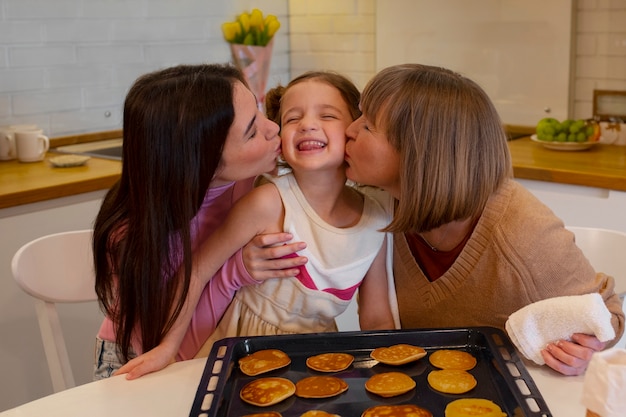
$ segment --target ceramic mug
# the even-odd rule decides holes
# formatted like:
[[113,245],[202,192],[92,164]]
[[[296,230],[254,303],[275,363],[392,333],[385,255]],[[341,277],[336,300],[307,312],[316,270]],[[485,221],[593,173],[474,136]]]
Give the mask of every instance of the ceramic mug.
[[27,130],[27,131],[40,129],[36,125],[26,124],[16,125],[0,126],[0,161],[6,161],[15,159],[17,156],[15,141],[15,131],[20,130]]
[[43,134],[43,130],[39,129],[35,130],[18,130],[14,132],[17,155],[18,162],[34,162],[43,160],[49,148],[49,138]]

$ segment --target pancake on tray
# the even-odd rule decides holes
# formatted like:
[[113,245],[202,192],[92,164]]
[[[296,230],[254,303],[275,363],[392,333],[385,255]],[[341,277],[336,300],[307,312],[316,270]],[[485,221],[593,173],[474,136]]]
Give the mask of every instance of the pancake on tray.
[[391,397],[400,395],[406,393],[415,388],[416,383],[412,378],[405,374],[400,372],[388,372],[384,373],[376,374],[369,378],[365,383],[366,390],[372,393],[385,397]]
[[446,406],[445,411],[445,417],[505,417],[508,415],[503,412],[499,406],[491,401],[486,399],[476,398],[465,398],[453,401]]
[[473,375],[466,371],[453,369],[434,370],[428,374],[427,379],[430,386],[437,391],[450,394],[460,394],[468,392],[476,386],[477,382]]
[[239,366],[243,373],[249,376],[255,376],[267,372],[281,368],[290,364],[291,360],[287,354],[277,349],[265,349],[253,353],[238,360]]
[[242,417],[281,417],[283,416],[279,413],[274,411],[268,411],[270,412],[265,412],[250,414],[248,414]]
[[300,417],[342,417],[336,414],[331,414],[327,412],[320,410],[312,410],[302,413]]
[[244,401],[253,405],[262,407],[274,405],[288,398],[294,394],[296,389],[295,385],[288,379],[276,377],[267,377],[257,379],[245,385],[240,392],[240,398]]
[[407,344],[398,344],[388,347],[380,347],[373,350],[370,355],[374,359],[382,363],[389,365],[402,365],[419,359],[425,356],[426,352],[423,348]]
[[346,353],[324,353],[306,358],[306,365],[313,370],[323,372],[337,372],[345,370],[351,365],[354,360],[354,356]]
[[433,417],[432,413],[426,409],[410,404],[404,405],[380,405],[368,408],[362,413],[361,417]]
[[475,367],[477,363],[476,357],[464,351],[441,349],[430,354],[429,359],[430,363],[434,366],[441,369],[469,370]]
[[338,395],[348,390],[348,384],[343,380],[339,378],[331,376],[310,376],[312,377],[307,377],[300,380],[296,383],[296,390],[295,392],[296,396],[303,398],[326,398]]

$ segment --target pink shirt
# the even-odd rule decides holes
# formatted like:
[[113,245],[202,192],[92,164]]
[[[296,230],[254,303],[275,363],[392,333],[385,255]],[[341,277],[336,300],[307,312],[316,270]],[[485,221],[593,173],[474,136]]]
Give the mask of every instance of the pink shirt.
[[[243,263],[241,250],[228,260],[209,282],[203,292],[194,312],[191,322],[182,342],[176,357],[179,361],[193,358],[205,341],[213,332],[218,322],[238,289],[245,285],[259,283],[250,276]],[[223,222],[234,203],[252,188],[254,179],[236,182],[220,187],[209,189],[199,210],[191,225],[192,245],[193,251]],[[113,322],[106,316],[97,335],[102,339],[115,342],[115,335]],[[137,336],[132,343],[132,347],[138,354],[142,353],[140,340]]]

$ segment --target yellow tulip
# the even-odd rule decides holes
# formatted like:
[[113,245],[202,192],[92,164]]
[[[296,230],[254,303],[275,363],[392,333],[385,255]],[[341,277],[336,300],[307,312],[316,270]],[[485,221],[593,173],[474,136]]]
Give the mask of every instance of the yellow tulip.
[[244,34],[250,30],[251,19],[249,14],[244,12],[238,18],[238,20],[242,26]]
[[259,30],[263,30],[263,16],[261,11],[260,10],[256,8],[252,10],[250,17],[250,26]]
[[270,15],[266,18],[266,21],[265,23],[267,28],[267,36],[271,39],[276,32],[277,32],[280,27],[280,23],[277,19],[276,16]]
[[229,42],[233,42],[235,41],[237,36],[240,32],[240,28],[241,28],[240,24],[237,22],[227,22],[222,24],[222,30],[225,40]]
[[268,15],[264,18],[261,10],[255,8],[249,13],[246,12],[239,14],[234,22],[227,22],[222,24],[222,29],[223,35],[226,41],[232,43],[249,45],[266,46],[280,27],[280,23],[275,15]]

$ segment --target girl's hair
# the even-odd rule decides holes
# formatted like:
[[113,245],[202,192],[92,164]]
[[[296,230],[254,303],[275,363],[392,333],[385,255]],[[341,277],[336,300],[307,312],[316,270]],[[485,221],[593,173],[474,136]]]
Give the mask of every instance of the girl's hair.
[[287,90],[291,87],[302,82],[312,80],[323,82],[337,89],[340,93],[347,105],[353,120],[357,119],[361,114],[359,106],[360,92],[353,82],[343,75],[330,71],[310,71],[302,74],[290,81],[286,87],[279,85],[269,90],[266,95],[265,102],[267,117],[276,123],[281,127],[281,100]]
[[[115,325],[116,339],[124,359],[128,360],[133,333],[137,332],[144,352],[158,345],[180,313],[189,288],[191,269],[191,247],[190,222],[197,212],[207,192],[211,180],[219,168],[223,148],[234,117],[233,92],[235,82],[246,83],[240,71],[229,65],[182,65],[153,72],[139,77],[126,96],[123,118],[123,157],[121,178],[107,194],[95,222],[93,243],[96,278],[96,290],[101,307]],[[184,268],[184,275],[177,274],[181,264]]]
[[363,113],[387,138],[400,155],[400,197],[394,218],[386,230],[396,232],[418,232],[427,231],[452,221],[473,217],[481,212],[490,196],[504,180],[512,176],[511,160],[502,123],[493,104],[485,92],[473,81],[447,69],[417,64],[404,64],[383,69],[369,81],[362,94],[361,107]]

